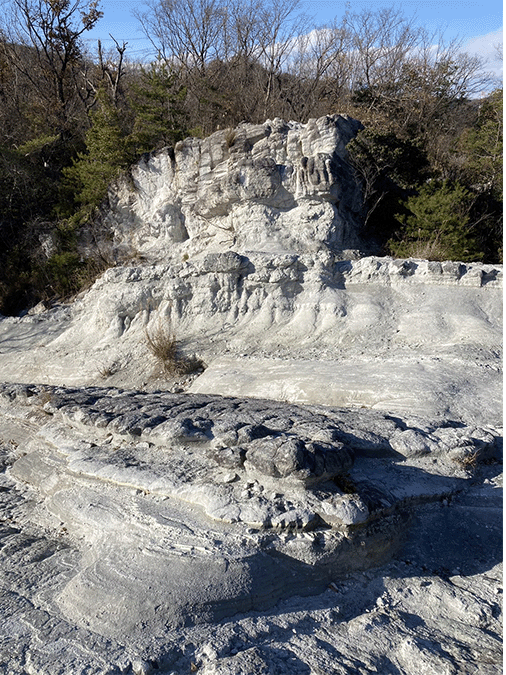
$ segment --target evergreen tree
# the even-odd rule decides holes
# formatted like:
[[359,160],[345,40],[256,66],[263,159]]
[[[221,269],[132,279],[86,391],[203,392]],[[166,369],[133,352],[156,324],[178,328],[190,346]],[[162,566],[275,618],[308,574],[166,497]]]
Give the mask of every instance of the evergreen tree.
[[413,257],[440,260],[476,261],[483,257],[483,253],[479,251],[470,221],[470,213],[473,201],[473,195],[459,183],[452,184],[448,181],[432,181],[421,188],[416,196],[409,197],[403,204],[408,211],[408,215],[398,214],[398,219],[404,226],[397,240],[393,239],[389,242],[391,252],[398,257]]
[[63,170],[67,180],[67,185],[71,187],[75,195],[75,201],[81,205],[81,215],[89,214],[102,203],[107,194],[108,187],[128,166],[130,162],[124,133],[121,126],[120,115],[118,111],[110,102],[105,92],[101,90],[98,94],[98,108],[91,115],[91,125],[85,136],[86,151],[78,153],[73,165]]
[[479,191],[487,191],[497,199],[502,201],[503,170],[503,89],[496,90],[482,103],[476,123],[462,134],[458,141],[455,153],[462,167],[462,171],[470,183],[474,183]]
[[165,63],[158,61],[151,64],[148,70],[143,69],[141,73],[141,84],[134,87],[134,96],[131,104],[135,114],[135,119],[132,131],[128,138],[127,145],[133,160],[145,152],[150,152],[165,146],[172,145],[181,140],[188,134],[183,117],[182,104],[186,94],[186,89],[179,84],[176,76]]
[[502,263],[503,179],[503,93],[501,88],[491,93],[480,105],[479,112],[473,125],[464,130],[454,147],[453,156],[449,158],[453,163],[455,172],[461,183],[465,184],[475,196],[470,220],[480,225],[476,228],[476,238],[486,260],[495,263]]

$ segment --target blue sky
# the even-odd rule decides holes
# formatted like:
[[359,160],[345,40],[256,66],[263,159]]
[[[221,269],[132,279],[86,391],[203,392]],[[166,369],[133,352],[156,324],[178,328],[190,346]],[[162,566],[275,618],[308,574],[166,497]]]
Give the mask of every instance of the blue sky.
[[[498,60],[495,45],[502,44],[503,3],[498,0],[487,2],[483,0],[407,0],[396,3],[391,3],[380,0],[355,0],[351,5],[352,12],[357,12],[365,8],[371,10],[394,6],[401,9],[407,18],[415,16],[417,23],[432,32],[443,30],[446,39],[461,38],[467,51],[479,54],[488,60],[488,68],[501,77],[502,66]],[[124,41],[128,43],[127,52],[131,60],[145,60],[149,58],[150,46],[132,13],[135,8],[142,10],[143,5],[136,0],[102,0],[100,5],[104,15],[94,30],[84,35],[92,51],[96,46],[96,39],[101,38],[104,47],[114,46],[109,34],[114,36],[120,43]],[[346,11],[346,3],[333,0],[306,0],[302,3],[304,11],[315,18],[315,25],[319,25],[336,17],[340,19]]]

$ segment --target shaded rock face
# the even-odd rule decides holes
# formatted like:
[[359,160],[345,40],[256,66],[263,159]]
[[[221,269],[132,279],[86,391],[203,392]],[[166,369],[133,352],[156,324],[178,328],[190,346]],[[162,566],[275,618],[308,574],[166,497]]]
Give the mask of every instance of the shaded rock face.
[[238,128],[219,131],[204,140],[191,138],[143,159],[132,169],[131,181],[122,183],[109,192],[110,209],[104,219],[114,232],[114,248],[119,255],[140,254],[151,260],[161,260],[175,254],[192,256],[204,250],[310,251],[325,247],[337,252],[360,247],[358,216],[362,205],[361,192],[347,159],[346,145],[363,126],[349,117],[333,115],[303,124],[276,119],[260,125],[242,123]]

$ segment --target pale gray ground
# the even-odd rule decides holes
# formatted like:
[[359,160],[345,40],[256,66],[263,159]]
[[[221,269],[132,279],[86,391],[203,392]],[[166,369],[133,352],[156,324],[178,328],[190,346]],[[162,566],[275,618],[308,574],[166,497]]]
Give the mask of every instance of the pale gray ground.
[[[237,127],[232,145],[227,130],[203,140],[190,139],[139,162],[129,180],[112,187],[103,218],[114,234],[100,243],[117,264],[71,304],[33,308],[24,317],[0,317],[0,672],[10,675],[89,675],[93,673],[203,673],[207,675],[356,675],[496,675],[502,671],[502,266],[366,257],[358,229],[361,194],[347,162],[345,146],[361,126],[355,121],[335,115],[302,125],[279,120]],[[176,333],[181,350],[206,362],[205,372],[168,378],[148,348],[147,335]]]
[[501,491],[498,437],[493,429],[431,424],[419,418],[403,419],[375,411],[290,406],[273,402],[182,394],[123,392],[114,389],[3,385],[3,456],[1,550],[2,615],[1,662],[6,673],[190,672],[192,665],[205,673],[500,673],[501,653]]

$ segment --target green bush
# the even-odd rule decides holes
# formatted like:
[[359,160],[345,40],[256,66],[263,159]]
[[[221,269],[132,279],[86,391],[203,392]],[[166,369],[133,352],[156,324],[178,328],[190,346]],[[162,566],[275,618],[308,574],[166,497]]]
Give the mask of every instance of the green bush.
[[397,214],[398,221],[404,226],[398,232],[396,237],[389,241],[390,253],[397,257],[419,257],[434,260],[450,260],[473,261],[480,260],[484,254],[479,251],[473,231],[470,215],[473,203],[473,197],[469,191],[458,183],[452,184],[448,181],[432,181],[420,188],[417,195],[409,198],[403,203],[409,214]]
[[57,253],[50,257],[45,265],[41,268],[41,272],[45,277],[48,288],[52,289],[55,295],[64,297],[70,295],[78,289],[79,285],[79,272],[83,264],[78,254],[74,252],[65,251]]

